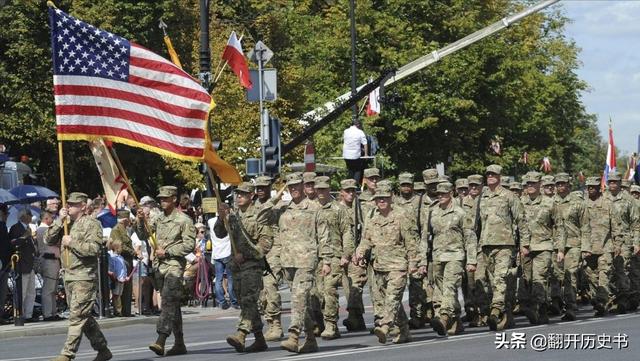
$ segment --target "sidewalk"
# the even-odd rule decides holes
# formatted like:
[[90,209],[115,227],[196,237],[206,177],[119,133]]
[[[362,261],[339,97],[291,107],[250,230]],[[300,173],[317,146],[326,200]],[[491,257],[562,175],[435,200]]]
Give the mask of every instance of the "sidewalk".
[[[52,322],[40,322],[25,324],[24,326],[4,325],[0,325],[0,340],[4,339],[29,336],[44,336],[60,334],[67,334],[68,320]],[[210,317],[215,318],[223,316],[237,316],[240,310],[235,310],[231,308],[227,310],[222,310],[216,307],[208,307],[204,308],[198,306],[194,307],[182,307],[182,316],[184,321],[204,317]],[[155,325],[159,316],[137,316],[135,317],[102,318],[97,320],[101,328],[104,329],[140,324],[151,324]]]

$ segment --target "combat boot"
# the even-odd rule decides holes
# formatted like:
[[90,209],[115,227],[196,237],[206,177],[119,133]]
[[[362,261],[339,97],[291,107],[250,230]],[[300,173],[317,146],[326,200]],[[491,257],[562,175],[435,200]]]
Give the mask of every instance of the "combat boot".
[[411,329],[420,329],[424,327],[425,323],[424,319],[412,318],[408,321],[408,327]]
[[600,302],[596,302],[593,307],[595,312],[594,315],[594,317],[602,317],[606,314],[606,310],[605,306],[601,303]]
[[63,355],[59,355],[57,356],[50,361],[72,361],[70,360],[72,359],[67,356]]
[[164,350],[165,344],[167,337],[167,335],[163,334],[158,334],[158,337],[154,344],[149,345],[149,349],[155,353],[159,356],[164,356]]
[[567,309],[561,320],[566,321],[572,321],[576,320],[576,316],[575,311],[568,309]]
[[110,360],[113,356],[110,350],[106,347],[105,348],[98,351],[98,353],[95,358],[94,361],[105,361]]
[[227,336],[226,341],[228,344],[235,348],[236,351],[240,353],[244,352],[245,342],[247,333],[241,330],[238,330],[235,334]]
[[350,312],[347,318],[343,320],[343,324],[349,332],[366,331],[366,325],[363,318],[362,314],[357,314]]
[[411,342],[412,340],[408,325],[404,325],[403,327],[400,327],[400,331],[398,335],[393,339],[393,343],[395,344],[399,344]]
[[297,353],[298,351],[299,335],[297,332],[293,331],[289,331],[288,335],[288,339],[280,343],[281,349],[286,350],[290,352]]
[[325,325],[325,329],[322,333],[321,335],[322,339],[327,340],[331,340],[336,339],[341,337],[339,330],[336,324],[336,323],[331,322],[327,322]]
[[461,334],[464,330],[463,322],[462,321],[459,317],[455,317],[449,328],[447,330],[447,335],[450,336]]
[[389,326],[385,324],[386,325],[378,326],[380,327],[375,327],[373,333],[377,336],[379,343],[385,344],[387,339],[387,336],[389,332]]
[[269,327],[267,331],[264,335],[266,341],[280,341],[284,336],[283,330],[281,325],[280,316],[276,316],[278,317],[273,318],[273,320],[269,322]]
[[562,308],[563,308],[561,299],[557,297],[553,297],[551,301],[551,304],[548,308],[550,314],[554,316],[560,315],[562,312]]
[[259,331],[254,333],[255,337],[255,340],[253,344],[245,348],[245,352],[249,353],[266,351],[268,348],[265,338],[262,332],[263,331]]
[[437,316],[433,317],[430,323],[432,327],[437,334],[443,336],[447,334],[447,330],[449,327],[449,316],[447,315],[443,315],[441,316]]
[[498,331],[499,325],[502,317],[502,313],[499,309],[495,308],[493,308],[486,322],[489,327],[490,331]]
[[320,336],[324,330],[325,329],[324,322],[319,323],[317,322],[316,322],[313,328],[313,332],[314,336]]
[[539,322],[538,315],[538,311],[536,306],[528,305],[524,310],[525,315],[529,321],[531,325],[539,324],[537,323]]
[[313,353],[318,351],[318,345],[316,340],[315,335],[308,333],[305,336],[304,342],[298,349],[298,353]]
[[179,332],[175,333],[174,334],[174,344],[171,349],[168,350],[165,354],[165,356],[169,356],[182,355],[187,353],[187,350],[184,342],[184,338],[183,333],[177,333]]
[[548,324],[549,322],[548,307],[546,303],[542,303],[539,308],[538,317],[538,323],[541,324]]

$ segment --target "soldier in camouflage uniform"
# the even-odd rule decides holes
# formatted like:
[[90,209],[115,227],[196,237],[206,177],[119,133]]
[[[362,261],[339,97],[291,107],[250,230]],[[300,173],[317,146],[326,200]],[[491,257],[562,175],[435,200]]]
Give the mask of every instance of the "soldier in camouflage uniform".
[[[283,275],[281,269],[274,266],[274,260],[279,250],[273,247],[266,255],[265,259],[271,268],[272,274],[267,274],[263,276],[263,289],[260,294],[260,308],[267,324],[268,328],[264,335],[266,341],[280,341],[284,335],[281,322],[281,313],[282,307],[281,296],[279,290]],[[269,224],[272,230],[272,234],[277,233],[277,225],[279,216],[282,209],[283,205],[278,203],[279,199],[271,198],[271,178],[267,176],[260,176],[255,179],[256,199],[254,204],[260,213],[264,210],[268,213]]]
[[394,343],[402,343],[411,341],[406,314],[402,305],[402,296],[406,286],[408,273],[418,272],[424,274],[426,270],[426,261],[422,255],[420,243],[415,222],[413,222],[403,209],[391,206],[392,193],[390,186],[380,186],[374,197],[378,210],[367,224],[363,238],[356,251],[353,262],[360,263],[366,254],[371,252],[372,256],[375,281],[378,297],[383,300],[381,318],[377,320],[374,332],[379,342],[384,344],[391,327],[395,325],[400,329],[399,335],[394,339]]
[[526,245],[529,241],[530,235],[525,220],[521,201],[509,191],[500,185],[500,175],[502,167],[494,164],[487,167],[486,172],[488,189],[485,190],[481,197],[480,214],[481,233],[479,242],[482,249],[481,256],[486,267],[486,274],[493,296],[491,303],[491,311],[487,322],[491,330],[496,331],[502,330],[512,323],[511,305],[507,305],[507,280],[509,276],[515,245],[513,229],[516,225],[519,229],[521,240]]
[[541,178],[543,192],[542,192],[544,196],[549,197],[553,197],[555,194],[555,177],[551,175],[542,175]]
[[516,181],[513,181],[509,186],[509,190],[513,192],[517,197],[521,197],[523,192],[523,188],[521,183]]
[[460,178],[455,181],[455,191],[457,196],[457,200],[458,206],[462,206],[465,197],[468,195],[469,191],[469,186],[468,179],[466,178]]
[[[564,264],[557,261],[557,256],[559,251],[557,243],[554,246],[552,257],[552,272],[549,277],[549,290],[551,301],[549,308],[550,314],[555,315],[561,314],[563,309],[563,297],[562,286],[564,278]],[[541,175],[542,193],[544,197],[553,198],[555,197],[555,178],[551,175]]]
[[578,273],[582,263],[581,253],[586,249],[591,236],[589,221],[584,199],[575,193],[571,193],[570,178],[569,174],[565,173],[558,173],[555,177],[556,196],[554,198],[564,223],[564,228],[566,236],[566,247],[564,250],[564,278],[563,283],[564,287],[563,292],[566,308],[565,315],[561,318],[564,320],[575,320],[578,308],[576,298],[578,290]]
[[[453,198],[453,186],[450,182],[439,183],[437,187],[438,197],[438,206],[432,208],[423,226],[425,230],[422,244],[432,244],[433,249],[434,277],[439,308],[435,311],[437,315],[431,321],[431,326],[440,335],[451,335],[458,334],[463,331],[462,323],[460,319],[461,309],[458,299],[458,290],[461,286],[465,269],[470,272],[475,272],[477,251],[477,239],[473,227],[472,218],[468,216]],[[427,242],[427,238],[432,238],[432,242]]]
[[[195,239],[196,231],[191,218],[176,209],[177,188],[173,186],[161,186],[159,190],[160,205],[163,212],[147,227],[144,212],[140,207],[137,212],[136,233],[140,239],[149,239],[151,235],[155,234],[156,242],[154,249],[154,255],[153,264],[155,288],[160,291],[162,299],[162,310],[156,328],[159,338],[148,348],[158,355],[178,355],[187,353],[182,326],[181,303],[183,288],[183,276],[186,263],[185,257],[195,249]],[[173,331],[175,340],[174,346],[165,353],[164,349],[166,340]]]
[[480,234],[479,211],[478,205],[481,198],[484,180],[482,175],[474,174],[467,177],[469,188],[469,192],[468,196],[464,198],[462,207],[473,226],[474,233],[476,234],[476,261],[477,263],[475,272],[466,271],[466,280],[465,307],[468,315],[470,327],[476,327],[485,326],[489,311],[489,307],[488,300],[492,297],[489,293],[488,281],[486,278],[486,266],[483,262],[484,260],[479,254],[481,250],[477,243]]
[[[634,297],[632,297],[629,303],[629,310],[636,310],[640,303],[640,237],[635,237],[631,258],[629,264],[629,276],[631,289],[635,292]],[[639,215],[640,213],[640,186],[634,185],[630,185],[630,192],[632,195],[634,205],[635,204]]]
[[582,248],[582,256],[585,261],[585,272],[588,279],[590,295],[594,308],[596,317],[604,316],[606,312],[606,307],[610,299],[613,296],[611,287],[613,280],[613,254],[612,225],[611,220],[612,214],[611,203],[601,194],[601,188],[600,177],[589,177],[586,182],[588,193],[588,197],[585,201],[585,205],[588,216],[590,231],[590,238]]
[[640,221],[637,207],[632,202],[632,200],[621,191],[621,176],[618,172],[613,172],[608,175],[607,185],[609,190],[605,195],[606,199],[612,203],[612,226],[613,248],[614,255],[613,262],[615,293],[616,294],[613,311],[620,313],[626,312],[633,306],[635,298],[635,290],[631,288],[631,281],[629,277],[630,264],[634,244],[637,244],[640,231]]
[[400,193],[398,197],[394,197],[394,205],[402,208],[410,214],[416,215],[413,219],[417,219],[417,214],[418,204],[421,198],[413,192],[413,179],[414,175],[412,173],[404,172],[398,176],[399,189]]
[[[99,221],[84,214],[87,206],[87,194],[74,192],[69,195],[67,202],[67,208],[60,209],[59,216],[47,230],[44,237],[45,243],[52,246],[62,244],[61,260],[64,271],[64,282],[67,301],[69,308],[69,322],[67,338],[60,355],[52,360],[57,361],[68,361],[75,358],[83,333],[90,341],[91,347],[98,352],[96,360],[100,361],[112,359],[112,355],[107,346],[107,342],[92,314],[97,294],[97,279],[98,257],[102,240],[102,231]],[[64,225],[69,220],[69,235],[63,235]]]
[[[258,307],[259,296],[263,286],[262,280],[265,255],[270,251],[273,241],[270,219],[270,209],[257,207],[253,204],[254,186],[248,182],[243,182],[235,189],[237,210],[231,214],[228,206],[223,203],[219,204],[218,218],[214,227],[214,232],[218,238],[224,238],[229,233],[230,239],[235,250],[230,267],[233,275],[234,291],[239,302],[241,311],[236,333],[227,337],[226,341],[239,352],[258,352],[267,350],[267,345],[262,330],[263,326]],[[245,347],[246,335],[253,332],[256,340],[251,346]],[[230,228],[229,232],[225,227],[225,217]]]
[[317,175],[315,172],[304,172],[302,175],[303,179],[304,191],[305,195],[309,200],[313,201],[317,201],[317,194],[314,187],[315,177],[316,179]]
[[[279,219],[278,232],[275,238],[275,243],[280,251],[276,256],[274,267],[283,268],[284,278],[288,283],[291,290],[291,311],[292,315],[287,339],[281,343],[281,348],[291,352],[300,353],[316,352],[318,348],[313,330],[314,324],[311,313],[310,298],[314,284],[317,265],[322,262],[322,275],[331,274],[331,260],[333,256],[325,226],[318,224],[317,219],[319,204],[306,198],[303,192],[302,176],[296,173],[287,175],[286,182],[292,200],[284,210]],[[299,337],[303,330],[306,336],[303,344],[299,347]]]
[[640,199],[640,186],[636,185],[631,185],[629,191],[633,198],[637,200]]
[[[547,309],[548,291],[548,278],[552,269],[551,260],[554,244],[557,244],[558,252],[558,262],[562,262],[566,241],[564,229],[564,222],[558,206],[553,198],[543,196],[540,192],[540,176],[535,173],[527,173],[524,178],[527,185],[526,190],[527,195],[522,198],[527,223],[531,236],[521,242],[520,252],[524,271],[523,277],[524,285],[519,299],[521,304],[525,309],[525,314],[531,324],[548,323]],[[524,264],[530,264],[526,268]]]
[[[348,331],[362,331],[366,330],[366,325],[363,317],[364,311],[364,307],[362,299],[362,294],[363,288],[367,281],[367,272],[366,267],[350,262],[346,265],[341,261],[341,265],[344,269],[343,282],[343,287],[347,304],[348,318],[342,321]],[[355,179],[346,179],[341,181],[340,200],[339,204],[349,215],[354,243],[354,247],[356,247],[363,228],[363,219],[362,210],[356,195],[357,185]]]
[[414,182],[413,189],[416,195],[421,196],[422,196],[426,193],[426,189],[425,185],[423,181],[418,181],[420,182]]
[[329,177],[320,176],[315,178],[315,186],[321,208],[318,212],[318,223],[327,228],[329,246],[331,247],[333,256],[330,260],[331,271],[328,275],[318,274],[316,288],[318,292],[317,296],[321,301],[324,320],[324,331],[320,334],[323,339],[328,340],[339,338],[340,334],[337,325],[339,306],[338,288],[341,283],[343,267],[349,263],[355,249],[352,232],[352,223],[351,216],[346,208],[342,207],[332,197],[330,193]]

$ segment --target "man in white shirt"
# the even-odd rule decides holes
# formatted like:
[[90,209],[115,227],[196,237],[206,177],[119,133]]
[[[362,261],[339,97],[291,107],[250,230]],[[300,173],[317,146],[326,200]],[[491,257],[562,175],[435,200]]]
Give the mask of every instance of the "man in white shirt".
[[[216,302],[220,308],[227,310],[230,306],[235,309],[239,309],[239,304],[233,291],[233,281],[230,269],[228,267],[232,258],[231,253],[231,243],[228,235],[223,238],[218,238],[213,230],[218,217],[217,216],[209,219],[208,224],[210,231],[212,246],[212,264],[214,265],[215,275],[215,285],[214,289]],[[227,278],[227,290],[231,304],[226,300],[223,285],[224,274]]]
[[355,179],[358,185],[362,183],[362,171],[364,168],[364,161],[361,157],[362,153],[362,147],[364,147],[364,157],[368,156],[367,139],[360,122],[356,120],[352,125],[352,126],[344,130],[343,137],[343,155],[348,171],[348,178]]

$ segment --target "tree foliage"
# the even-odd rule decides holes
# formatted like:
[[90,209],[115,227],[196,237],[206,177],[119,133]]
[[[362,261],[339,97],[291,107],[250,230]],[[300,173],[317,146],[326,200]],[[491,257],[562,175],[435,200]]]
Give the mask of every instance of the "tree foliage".
[[[444,161],[448,172],[456,176],[480,172],[488,162],[500,163],[511,175],[535,168],[543,156],[549,157],[556,171],[598,173],[603,163],[604,149],[592,115],[586,113],[580,94],[588,87],[577,75],[579,49],[564,33],[567,20],[559,6],[531,17],[459,52],[388,89],[381,116],[364,119],[365,131],[378,137],[386,171],[420,171],[426,167]],[[302,114],[348,90],[350,81],[350,40],[347,2],[334,0],[272,1],[242,0],[212,1],[210,13],[212,73],[221,67],[219,59],[231,29],[243,35],[243,46],[247,51],[260,39],[276,53],[269,65],[278,69],[278,100],[268,104],[270,112],[282,119],[285,142],[301,132],[303,126],[297,120]],[[13,1],[0,9],[0,74],[0,141],[10,146],[14,154],[30,154],[38,171],[48,177],[52,186],[58,182],[49,36],[45,1]],[[361,0],[356,8],[358,83],[436,50],[531,4],[527,1],[503,0],[437,2],[417,0]],[[121,35],[166,56],[158,21],[162,17],[186,71],[194,75],[199,71],[198,0],[104,0],[58,0],[57,6],[88,22]],[[258,105],[245,101],[245,95],[232,72],[224,70],[212,93],[218,107],[211,114],[213,137],[223,140],[222,156],[243,171],[245,158],[259,156]],[[166,159],[125,145],[117,149],[130,176],[141,193],[150,193],[160,183],[176,183],[192,188],[204,184],[195,164]],[[81,142],[65,142],[67,187],[99,193],[98,176],[87,146]],[[350,113],[344,115],[315,136],[317,158],[330,164],[329,157],[340,156],[342,130],[350,123]],[[489,145],[493,139],[501,139],[502,155],[492,154]],[[300,161],[303,151],[297,148],[284,161]],[[518,163],[524,152],[529,153],[530,165]]]

